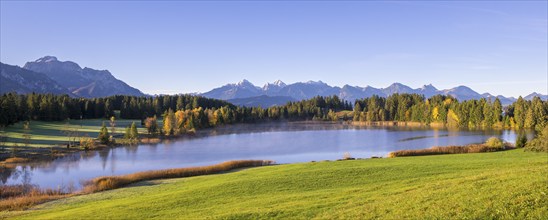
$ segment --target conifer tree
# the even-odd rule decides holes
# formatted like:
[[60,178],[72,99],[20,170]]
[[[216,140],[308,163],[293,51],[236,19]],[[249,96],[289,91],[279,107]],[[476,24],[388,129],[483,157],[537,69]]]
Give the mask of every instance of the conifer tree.
[[107,144],[109,143],[109,139],[110,135],[109,135],[107,127],[106,128],[104,121],[103,123],[98,136],[98,140],[99,140],[101,144]]
[[125,128],[124,139],[130,140],[128,139],[131,139],[131,130],[130,126],[128,126]]
[[138,131],[136,127],[135,122],[132,122],[130,130],[130,138],[133,139],[138,139]]
[[164,114],[163,125],[163,129],[164,135],[168,136],[173,135],[173,131],[175,123],[175,119],[173,111],[170,109],[168,109]]

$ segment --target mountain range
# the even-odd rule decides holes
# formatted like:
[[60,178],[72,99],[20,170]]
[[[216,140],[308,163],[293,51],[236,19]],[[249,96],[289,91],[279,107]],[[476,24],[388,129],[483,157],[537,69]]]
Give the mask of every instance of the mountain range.
[[56,57],[50,56],[46,56],[31,62],[27,62],[22,68],[20,67],[1,63],[0,86],[0,93],[10,92],[27,93],[35,92],[40,93],[67,94],[76,97],[84,97],[88,98],[97,97],[103,97],[115,95],[123,95],[144,96],[145,94],[113,76],[108,70],[96,70],[88,67],[82,68],[74,62],[70,61],[59,61]]
[[238,106],[257,107],[262,106],[260,107],[266,108],[274,106],[277,106],[285,104],[289,102],[297,101],[297,100],[291,97],[287,96],[274,96],[260,95],[262,96],[257,96],[245,98],[228,99],[226,101]]
[[[268,103],[263,104],[262,107],[275,105],[285,104],[288,97],[298,100],[309,99],[318,95],[323,96],[337,95],[343,99],[353,102],[355,100],[373,96],[374,95],[385,97],[398,93],[421,94],[427,98],[439,94],[452,96],[460,100],[465,100],[485,98],[490,99],[499,98],[502,104],[507,105],[517,100],[514,97],[494,96],[488,93],[481,94],[465,86],[459,86],[454,88],[439,90],[431,84],[415,89],[400,83],[395,83],[385,88],[376,88],[369,86],[364,87],[345,85],[343,87],[331,86],[321,81],[317,81],[299,82],[291,84],[286,84],[279,80],[272,83],[267,83],[262,87],[256,86],[245,79],[237,83],[228,84],[199,95],[211,98],[221,99],[233,102],[238,105],[256,106],[261,104],[259,97],[270,97]],[[548,96],[535,93],[533,93],[523,98],[530,101],[533,97],[538,96],[543,100],[547,100]],[[281,100],[277,103],[273,103],[273,100]],[[271,97],[287,97],[285,98],[273,98]]]
[[35,72],[16,66],[9,65],[0,63],[0,94],[11,92],[16,92],[22,94],[30,93],[34,92],[39,93],[66,94],[73,94],[61,85],[44,74]]
[[[343,87],[331,86],[321,81],[312,81],[287,84],[279,80],[272,83],[268,83],[261,87],[255,85],[245,79],[237,83],[228,84],[204,93],[195,93],[206,97],[225,100],[237,105],[250,106],[261,106],[266,107],[285,104],[289,101],[296,101],[311,98],[317,96],[327,96],[336,95],[351,102],[355,100],[376,95],[384,97],[397,93],[414,93],[423,95],[427,98],[438,94],[449,95],[461,100],[488,98],[499,98],[503,105],[511,104],[517,99],[513,97],[496,96],[486,93],[481,94],[465,86],[459,86],[454,88],[440,90],[430,84],[415,89],[400,83],[395,83],[385,88],[376,88],[369,86],[362,87],[358,86],[344,85]],[[98,70],[86,67],[82,68],[77,63],[70,61],[59,61],[55,56],[45,56],[34,61],[28,62],[22,67],[0,63],[0,93],[15,92],[23,94],[35,92],[39,93],[68,94],[73,97],[83,97],[88,98],[118,95],[143,96],[147,95],[116,78],[107,70]],[[533,93],[524,97],[527,101],[537,96],[544,100],[548,100],[548,95]]]

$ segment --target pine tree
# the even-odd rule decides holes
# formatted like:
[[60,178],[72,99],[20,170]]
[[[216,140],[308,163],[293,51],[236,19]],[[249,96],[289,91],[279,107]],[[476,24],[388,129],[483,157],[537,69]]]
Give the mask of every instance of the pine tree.
[[136,127],[135,122],[132,122],[130,130],[130,135],[131,139],[138,139],[139,135],[138,137],[138,131]]
[[496,120],[494,121],[499,122],[502,120],[502,105],[499,99],[500,98],[496,98],[493,105],[493,109],[494,115]]
[[173,111],[170,109],[168,109],[164,114],[163,129],[164,135],[169,136],[173,134],[173,131],[175,123],[175,119]]
[[101,144],[109,144],[109,138],[110,136],[104,122],[103,122],[98,136],[98,140],[99,140]]
[[520,96],[516,102],[514,104],[514,119],[517,128],[522,128],[524,127],[526,112],[526,101]]
[[131,139],[131,130],[130,126],[129,126],[125,128],[124,139],[128,139],[127,140]]
[[534,97],[532,103],[531,107],[533,110],[533,117],[535,121],[535,128],[538,129],[544,128],[547,125],[548,121],[548,102],[545,102],[543,106],[543,101],[538,97]]
[[493,109],[493,107],[490,102],[485,102],[483,108],[483,113],[484,123],[485,127],[489,128],[493,126],[496,122],[497,121],[497,117],[494,112]]
[[533,114],[533,110],[532,108],[528,108],[525,114],[525,118],[523,126],[525,128],[534,128],[535,126],[535,119]]
[[185,104],[183,100],[183,96],[178,96],[176,104],[176,110],[184,110]]

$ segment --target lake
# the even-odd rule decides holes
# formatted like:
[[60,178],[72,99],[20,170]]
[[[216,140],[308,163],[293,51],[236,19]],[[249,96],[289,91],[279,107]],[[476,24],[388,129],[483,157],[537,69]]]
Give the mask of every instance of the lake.
[[395,127],[375,127],[355,126],[337,123],[303,122],[299,123],[273,123],[250,125],[236,125],[201,131],[192,137],[184,137],[159,144],[120,147],[88,152],[76,153],[53,161],[19,165],[13,168],[0,168],[0,184],[34,184],[41,187],[54,188],[72,185],[77,188],[81,187],[81,182],[98,176],[126,174],[141,171],[205,165],[213,164],[229,160],[248,159],[258,159],[273,160],[279,163],[290,163],[340,159],[346,151],[355,158],[369,158],[373,156],[386,156],[390,151],[427,148],[434,146],[461,145],[483,142],[491,136],[496,136],[508,142],[515,142],[516,134],[510,130],[483,130],[477,131]]

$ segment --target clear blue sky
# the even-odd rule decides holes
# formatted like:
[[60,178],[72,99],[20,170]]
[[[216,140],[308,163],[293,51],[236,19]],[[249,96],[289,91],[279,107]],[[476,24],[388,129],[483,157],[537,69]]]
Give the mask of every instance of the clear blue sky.
[[477,91],[510,96],[526,95],[532,92],[548,93],[548,1],[488,1],[434,2],[430,1],[364,2],[193,2],[99,1],[75,2],[1,1],[0,62],[22,66],[26,62],[47,55],[57,56],[61,60],[70,60],[91,68],[110,70],[117,77],[147,93],[174,93],[203,92],[218,86],[245,78],[258,85],[280,79],[287,83],[320,79],[328,84],[341,86],[345,84],[364,86],[385,87],[394,82],[400,82],[415,88],[431,83],[440,89],[466,85]]

